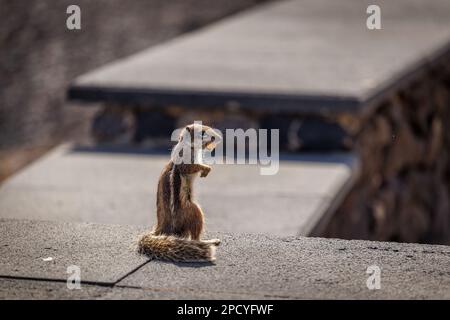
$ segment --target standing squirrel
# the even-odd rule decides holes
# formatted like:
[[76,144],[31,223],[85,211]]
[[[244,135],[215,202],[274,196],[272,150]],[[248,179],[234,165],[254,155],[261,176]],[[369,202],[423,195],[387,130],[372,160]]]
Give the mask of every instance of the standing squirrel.
[[139,252],[158,259],[185,262],[211,262],[215,260],[215,249],[220,243],[220,239],[204,240],[200,239],[203,229],[204,215],[200,207],[193,199],[193,183],[196,176],[206,177],[212,168],[202,163],[202,157],[204,149],[213,150],[220,141],[221,136],[208,126],[195,123],[182,129],[177,145],[173,149],[170,161],[165,167],[159,179],[157,193],[157,223],[152,232],[141,237],[138,243]]

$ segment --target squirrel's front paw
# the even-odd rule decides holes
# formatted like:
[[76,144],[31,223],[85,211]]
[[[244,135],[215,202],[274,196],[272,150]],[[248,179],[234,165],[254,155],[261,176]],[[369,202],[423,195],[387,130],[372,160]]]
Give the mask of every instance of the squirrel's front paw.
[[211,169],[210,168],[206,168],[202,170],[201,173],[200,177],[206,177],[209,173]]
[[203,240],[203,242],[217,246],[219,246],[221,244],[221,240],[219,239],[213,239],[209,240]]

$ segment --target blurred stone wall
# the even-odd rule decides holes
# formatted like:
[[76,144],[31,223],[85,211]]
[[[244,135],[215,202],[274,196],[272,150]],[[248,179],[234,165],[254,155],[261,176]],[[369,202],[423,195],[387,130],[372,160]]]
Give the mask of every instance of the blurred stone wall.
[[[215,1],[201,0],[94,0],[0,0],[0,181],[9,171],[13,171],[29,158],[33,158],[49,147],[79,132],[80,125],[85,125],[85,118],[91,116],[92,112],[86,108],[68,108],[65,103],[65,93],[68,83],[77,76],[101,65],[212,22],[216,20],[256,4],[265,0],[220,0]],[[82,30],[67,30],[66,25],[66,8],[72,4],[80,5]],[[24,156],[14,157],[17,153]]]
[[351,239],[365,239],[389,241],[450,244],[450,131],[448,127],[450,123],[450,53],[435,64],[427,68],[417,79],[400,90],[387,97],[376,106],[375,113],[352,123],[347,120],[347,126],[354,136],[355,148],[361,159],[361,174],[356,184],[332,219],[324,236]]

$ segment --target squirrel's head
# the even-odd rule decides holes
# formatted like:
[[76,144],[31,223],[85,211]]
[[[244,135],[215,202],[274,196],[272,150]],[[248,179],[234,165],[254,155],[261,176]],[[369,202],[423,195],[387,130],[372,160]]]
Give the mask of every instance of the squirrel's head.
[[181,143],[187,144],[191,146],[191,148],[200,149],[198,148],[213,150],[222,139],[220,133],[210,127],[196,123],[187,126],[182,130],[180,134],[179,141]]

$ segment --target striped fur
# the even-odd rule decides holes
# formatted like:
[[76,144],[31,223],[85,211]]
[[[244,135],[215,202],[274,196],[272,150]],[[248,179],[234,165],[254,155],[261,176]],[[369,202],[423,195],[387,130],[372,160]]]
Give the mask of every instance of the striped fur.
[[154,259],[167,260],[177,262],[215,262],[215,254],[217,243],[184,239],[166,235],[155,236],[152,232],[141,237],[138,244],[139,252],[148,256]]
[[[171,159],[162,172],[158,183],[157,204],[157,223],[152,232],[145,235],[139,240],[139,251],[153,258],[176,261],[214,261],[215,248],[221,241],[217,239],[207,240],[200,240],[203,229],[204,215],[199,205],[193,201],[193,182],[196,176],[206,177],[212,168],[201,163],[200,154],[202,149],[211,145],[212,141],[200,141],[201,145],[194,145],[194,135],[197,130],[209,130],[209,127],[203,126],[197,128],[192,125],[187,127],[182,131],[179,141],[171,155]],[[175,157],[182,155],[185,146],[190,151],[190,163],[184,163],[177,162]]]

